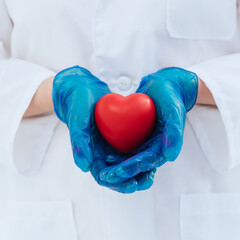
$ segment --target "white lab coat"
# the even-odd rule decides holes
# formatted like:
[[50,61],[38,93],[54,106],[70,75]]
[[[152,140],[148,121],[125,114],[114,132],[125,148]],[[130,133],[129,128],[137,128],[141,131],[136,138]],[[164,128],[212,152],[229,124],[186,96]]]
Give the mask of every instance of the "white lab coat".
[[[240,82],[240,15],[239,2],[235,0],[117,0],[0,0],[0,107],[1,111],[0,130],[0,240],[64,240],[68,239],[79,240],[144,240],[194,240],[239,240],[240,202],[240,108],[239,104]],[[53,115],[33,119],[21,120],[24,113],[36,89],[43,80],[63,69],[77,64],[88,69],[102,80],[108,83],[111,90],[124,95],[134,93],[142,77],[163,67],[174,66],[186,68],[195,72],[203,79],[213,94],[219,110],[213,108],[196,106],[189,112],[185,132],[182,152],[174,163],[168,163],[158,169],[153,187],[149,190],[128,195],[120,194],[99,186],[94,181],[90,174],[84,173],[74,165],[67,128]]]

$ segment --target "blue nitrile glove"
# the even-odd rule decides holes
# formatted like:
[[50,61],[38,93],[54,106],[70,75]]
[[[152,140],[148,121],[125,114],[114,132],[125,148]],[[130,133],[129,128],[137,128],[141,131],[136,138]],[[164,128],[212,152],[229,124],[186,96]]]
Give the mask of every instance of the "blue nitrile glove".
[[101,170],[108,166],[106,162],[122,162],[125,158],[109,145],[106,142],[100,134],[96,126],[94,119],[94,109],[97,102],[101,97],[110,92],[107,84],[103,82],[93,75],[87,70],[78,66],[77,66],[63,70],[57,74],[53,82],[53,93],[52,93],[54,108],[55,112],[59,119],[67,125],[70,133],[72,147],[74,160],[77,166],[81,169],[86,172],[90,170],[94,178],[100,185],[105,186],[118,192],[129,193],[139,190],[143,190],[148,188],[152,185],[155,172],[154,169],[147,173],[141,174],[129,180],[118,178],[120,183],[116,182],[114,185],[100,180],[99,175]]
[[123,193],[132,193],[136,191],[140,191],[148,189],[151,187],[154,181],[154,177],[156,172],[155,168],[145,172],[140,173],[132,178],[124,179],[126,178],[116,177],[114,183],[109,183],[111,182],[101,180],[99,173],[105,169],[111,170],[111,168],[115,169],[116,163],[111,166],[107,163],[115,162],[113,163],[121,162],[127,159],[127,156],[121,153],[120,153],[111,146],[104,140],[99,131],[97,129],[93,130],[92,141],[93,155],[94,157],[93,164],[90,171],[92,175],[98,183],[98,184],[109,188],[116,191]]
[[100,176],[102,180],[112,183],[119,181],[119,177],[127,179],[133,177],[138,174],[160,166],[168,161],[174,161],[180,153],[183,141],[183,135],[186,118],[186,112],[192,108],[196,102],[198,90],[198,78],[196,74],[180,68],[174,67],[162,69],[155,73],[149,75],[143,78],[136,92],[144,93],[150,97],[155,103],[157,114],[157,120],[155,128],[152,134],[147,142],[137,150],[135,154],[128,159],[112,168],[102,170]]

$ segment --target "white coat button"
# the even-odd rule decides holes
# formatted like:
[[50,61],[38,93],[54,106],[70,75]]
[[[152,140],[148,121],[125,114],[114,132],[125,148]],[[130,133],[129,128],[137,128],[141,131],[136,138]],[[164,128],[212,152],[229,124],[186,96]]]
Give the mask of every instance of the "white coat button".
[[121,77],[120,76],[117,82],[117,83],[119,90],[124,91],[126,91],[130,89],[131,87],[131,81],[128,77],[124,76]]

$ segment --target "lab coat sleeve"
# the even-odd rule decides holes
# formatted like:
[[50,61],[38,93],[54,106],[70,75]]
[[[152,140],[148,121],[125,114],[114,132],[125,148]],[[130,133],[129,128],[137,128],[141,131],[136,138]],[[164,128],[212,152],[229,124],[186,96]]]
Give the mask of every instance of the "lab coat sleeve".
[[[240,166],[240,103],[239,99],[240,95],[240,52],[234,52],[230,54],[196,64],[187,68],[191,71],[195,72],[205,83],[213,95],[218,109],[205,106],[197,106],[190,111],[188,115],[188,118],[196,134],[203,151],[207,159],[214,169],[219,173],[225,173],[235,168]],[[237,3],[238,10],[237,23],[237,27],[240,28],[240,0],[238,0]]]
[[[198,107],[189,113],[189,119],[194,129],[204,153],[210,162],[217,171],[222,173],[230,170],[240,165],[240,103],[239,99],[240,95],[240,53],[236,53],[210,60],[197,64],[188,68],[188,70],[195,72],[205,83],[213,95],[220,114],[217,114],[213,109],[205,107]],[[210,119],[212,114],[215,114],[215,122],[212,123],[212,128],[209,124]],[[223,148],[229,153],[222,152]],[[207,112],[209,118],[205,116]]]
[[[15,162],[21,163],[17,155],[14,155],[15,138],[21,124],[22,118],[36,90],[42,81],[48,77],[55,75],[55,73],[50,70],[35,64],[23,60],[12,58],[10,52],[10,41],[13,25],[8,13],[4,0],[0,0],[0,87],[0,108],[1,112],[0,125],[0,164],[15,170],[17,170]],[[41,136],[31,140],[33,146],[35,146],[36,151],[42,151],[46,150],[47,146],[46,144],[42,144]],[[20,154],[22,159],[26,162],[32,162],[37,161],[38,163],[43,159],[31,159],[28,153],[26,151],[26,155]],[[36,154],[35,156],[43,157],[43,154]],[[46,142],[47,139],[46,134],[44,137]],[[51,123],[52,129],[55,125]],[[52,132],[50,128],[49,130],[50,134]],[[48,136],[48,140],[50,140],[50,136]],[[20,144],[24,145],[24,141]],[[45,145],[45,149],[41,146]],[[47,122],[46,124],[50,126]],[[29,159],[25,158],[29,157]]]

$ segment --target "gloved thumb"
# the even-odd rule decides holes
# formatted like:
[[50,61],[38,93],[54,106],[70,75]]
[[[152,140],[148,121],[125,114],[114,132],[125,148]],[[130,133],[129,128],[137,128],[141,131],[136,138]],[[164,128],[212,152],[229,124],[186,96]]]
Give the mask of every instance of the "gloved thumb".
[[93,158],[91,142],[91,129],[93,122],[93,116],[94,106],[91,105],[89,106],[78,101],[72,101],[72,107],[73,111],[69,110],[69,113],[67,125],[69,129],[73,153],[74,160],[76,164],[79,168],[85,172],[89,171],[93,161]]

